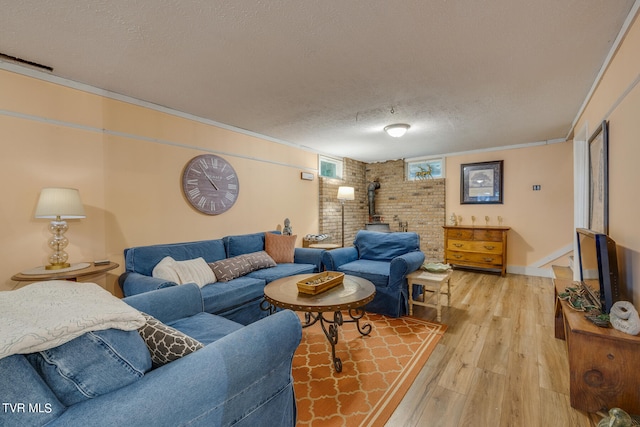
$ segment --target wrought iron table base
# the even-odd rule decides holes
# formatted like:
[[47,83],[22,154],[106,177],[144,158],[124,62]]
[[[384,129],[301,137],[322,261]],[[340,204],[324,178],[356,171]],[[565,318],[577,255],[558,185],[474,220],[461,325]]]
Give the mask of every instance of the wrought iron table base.
[[331,357],[337,372],[342,372],[342,360],[336,356],[335,347],[338,342],[339,332],[339,327],[346,323],[356,323],[357,329],[360,334],[364,336],[369,335],[372,329],[372,325],[368,323],[361,325],[360,320],[366,312],[362,309],[349,309],[348,312],[350,319],[345,320],[341,311],[333,312],[333,319],[325,317],[323,312],[315,313],[309,312],[305,312],[305,323],[301,326],[304,328],[311,326],[319,321],[323,331],[328,340],[331,345]]

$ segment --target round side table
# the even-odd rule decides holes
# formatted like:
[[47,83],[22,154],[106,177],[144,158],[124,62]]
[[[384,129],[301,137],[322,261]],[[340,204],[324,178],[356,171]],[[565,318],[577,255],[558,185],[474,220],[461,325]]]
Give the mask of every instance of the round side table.
[[[33,282],[51,280],[64,280],[77,281],[78,278],[92,275],[105,273],[118,267],[119,267],[119,264],[112,262],[96,265],[93,263],[85,262],[87,263],[78,263],[81,264],[87,264],[87,267],[77,268],[78,264],[73,264],[70,269],[52,270],[47,270],[38,268],[31,270],[26,270],[30,272],[28,275],[24,272],[18,273],[12,276],[11,280],[24,282],[26,281]],[[33,270],[37,273],[30,274]],[[44,271],[41,273],[38,271],[40,270]]]

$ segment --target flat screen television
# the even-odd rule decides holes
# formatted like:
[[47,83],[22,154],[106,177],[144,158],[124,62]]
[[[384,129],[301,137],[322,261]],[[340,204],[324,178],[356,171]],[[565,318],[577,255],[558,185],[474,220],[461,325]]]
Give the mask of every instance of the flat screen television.
[[586,229],[576,228],[577,235],[581,281],[598,305],[602,313],[608,314],[613,304],[620,299],[616,243],[607,235]]

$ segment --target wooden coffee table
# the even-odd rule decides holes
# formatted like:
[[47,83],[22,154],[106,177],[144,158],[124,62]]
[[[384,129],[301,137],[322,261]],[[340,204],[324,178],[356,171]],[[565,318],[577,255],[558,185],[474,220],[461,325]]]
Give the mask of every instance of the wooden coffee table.
[[[337,372],[342,372],[342,363],[340,358],[336,357],[335,346],[338,342],[339,328],[344,323],[356,323],[358,332],[364,336],[368,335],[373,327],[369,323],[361,325],[360,320],[364,315],[365,311],[362,307],[372,300],[375,294],[375,286],[369,281],[360,277],[345,275],[342,284],[328,290],[315,295],[311,295],[298,292],[297,282],[303,280],[313,274],[302,274],[275,280],[267,285],[264,290],[265,299],[260,307],[275,313],[276,307],[304,312],[305,318],[304,328],[311,326],[319,321],[324,333],[331,345],[333,363]],[[344,319],[342,311],[348,311],[349,319]],[[333,313],[333,316],[326,316],[325,313]]]

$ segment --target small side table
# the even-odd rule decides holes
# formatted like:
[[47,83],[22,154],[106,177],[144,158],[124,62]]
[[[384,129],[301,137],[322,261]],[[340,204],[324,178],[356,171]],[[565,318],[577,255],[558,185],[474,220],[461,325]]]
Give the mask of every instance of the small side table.
[[324,243],[325,244],[319,243],[314,243],[316,244],[311,244],[307,247],[311,248],[320,249],[331,250],[339,248],[343,247],[342,246],[338,244]]
[[[450,285],[450,278],[453,270],[448,270],[442,273],[434,273],[422,270],[417,270],[407,275],[408,287],[409,295],[408,299],[409,307],[409,315],[413,315],[413,305],[436,308],[437,317],[437,321],[441,322],[441,307],[440,298],[442,294],[447,294],[447,306],[450,307],[450,298],[451,294]],[[423,291],[420,300],[414,300],[412,293],[413,285],[421,286]],[[426,292],[430,292],[434,294],[428,300],[426,297]],[[435,298],[435,304],[429,302],[431,298]],[[446,290],[442,287],[446,282]]]
[[66,280],[77,281],[77,279],[81,277],[104,273],[119,267],[119,264],[112,262],[105,264],[96,265],[93,263],[86,262],[87,266],[79,269],[73,269],[73,263],[71,269],[51,270],[43,270],[43,274],[25,274],[24,272],[18,273],[11,277],[11,280],[18,281],[32,282],[52,280]]

